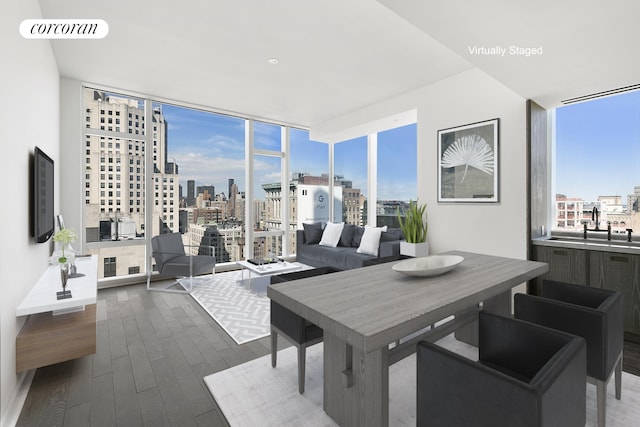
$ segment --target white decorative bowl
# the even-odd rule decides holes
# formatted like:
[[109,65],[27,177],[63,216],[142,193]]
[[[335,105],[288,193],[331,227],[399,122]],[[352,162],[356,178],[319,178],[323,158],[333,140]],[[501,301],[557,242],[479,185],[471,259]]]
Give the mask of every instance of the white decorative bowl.
[[453,269],[465,259],[461,256],[455,255],[430,255],[432,256],[408,259],[397,263],[392,266],[392,269],[396,271],[407,275],[424,277],[441,275]]

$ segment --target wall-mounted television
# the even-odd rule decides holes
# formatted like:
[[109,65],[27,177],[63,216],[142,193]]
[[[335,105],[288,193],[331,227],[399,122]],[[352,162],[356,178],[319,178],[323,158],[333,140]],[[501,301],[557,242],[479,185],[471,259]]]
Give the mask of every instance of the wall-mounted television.
[[33,186],[32,190],[33,194],[32,203],[32,222],[33,236],[36,243],[41,243],[45,242],[51,237],[54,232],[55,227],[54,204],[54,162],[50,157],[37,147],[35,147],[34,156],[32,180]]

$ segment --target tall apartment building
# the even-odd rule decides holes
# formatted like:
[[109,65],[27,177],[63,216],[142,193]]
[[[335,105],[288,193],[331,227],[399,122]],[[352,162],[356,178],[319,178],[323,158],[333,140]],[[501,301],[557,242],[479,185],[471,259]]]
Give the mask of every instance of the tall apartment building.
[[242,259],[244,239],[244,232],[241,225],[233,224],[226,225],[212,224],[189,224],[187,236],[191,254],[195,254],[211,255],[211,247],[215,251],[216,263],[224,263]]
[[202,199],[205,201],[210,201],[214,200],[215,196],[215,186],[211,185],[203,185],[197,187],[197,195],[202,195]]
[[196,195],[195,190],[195,181],[193,180],[188,180],[187,183],[187,193],[186,202],[185,200],[186,207],[190,207],[194,205],[195,203],[195,199]]
[[579,198],[569,198],[564,195],[558,194],[556,197],[556,229],[576,231],[583,227],[581,222],[583,218],[584,204],[585,202]]
[[[295,253],[295,235],[301,208],[300,204],[305,195],[298,194],[300,185],[304,188],[308,186],[328,186],[329,180],[328,173],[320,176],[314,176],[303,173],[294,173],[290,182],[288,191],[283,192],[281,183],[273,183],[261,185],[266,194],[263,210],[258,210],[259,205],[254,203],[256,228],[263,230],[282,230],[281,214],[283,197],[288,197],[289,201],[288,216],[290,220],[289,225],[290,244],[289,253]],[[334,176],[334,185],[337,189],[337,197],[342,199],[342,218],[344,222],[357,225],[362,225],[362,203],[364,199],[361,195],[360,190],[352,188],[352,182],[341,176]],[[268,236],[265,241],[265,247],[274,253],[278,254],[282,253],[282,236]],[[312,212],[314,208],[310,207],[305,212]]]
[[230,178],[229,183],[228,205],[229,209],[228,216],[231,218],[244,218],[239,216],[238,208],[237,204],[239,199],[238,198],[238,186],[232,181],[234,180]]
[[[179,220],[178,214],[179,200],[178,165],[167,161],[167,124],[160,108],[153,111],[151,124],[145,123],[144,109],[137,99],[123,97],[87,88],[84,93],[85,126],[88,130],[85,141],[85,218],[87,242],[140,238],[147,233],[154,235],[169,230],[178,230]],[[105,275],[125,274],[144,266],[144,245],[136,250],[126,249],[126,255],[119,256],[118,248],[110,248],[110,262],[105,261]],[[153,163],[152,178],[153,188],[145,190],[145,152],[152,149]],[[153,197],[152,224],[145,224],[145,197]],[[146,132],[152,132],[153,142],[151,147],[146,147],[145,138]],[[113,271],[106,265],[117,264]],[[127,230],[127,234],[121,234],[121,230]]]
[[225,209],[221,209],[220,207],[207,207],[203,208],[188,208],[181,210],[187,214],[186,218],[187,224],[202,224],[221,223],[226,220]]

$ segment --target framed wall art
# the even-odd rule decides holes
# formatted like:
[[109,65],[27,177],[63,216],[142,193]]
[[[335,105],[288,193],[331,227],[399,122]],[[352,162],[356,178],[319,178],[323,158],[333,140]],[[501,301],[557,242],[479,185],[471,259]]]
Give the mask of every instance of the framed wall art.
[[499,202],[499,185],[499,118],[451,128],[438,131],[438,202]]

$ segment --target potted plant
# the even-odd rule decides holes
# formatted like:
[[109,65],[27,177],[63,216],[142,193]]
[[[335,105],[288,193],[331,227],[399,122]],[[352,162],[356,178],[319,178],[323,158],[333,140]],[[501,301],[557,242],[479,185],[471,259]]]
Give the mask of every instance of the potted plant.
[[427,240],[428,223],[426,217],[426,204],[419,205],[417,201],[410,200],[409,206],[404,218],[400,214],[399,209],[397,214],[399,219],[400,227],[405,237],[406,241],[401,241],[400,246],[400,253],[404,255],[415,257],[423,257],[429,255],[429,244]]
[[55,251],[53,255],[50,258],[50,264],[57,264],[60,268],[61,279],[63,291],[57,293],[57,300],[71,298],[71,292],[66,289],[67,281],[70,276],[70,269],[72,277],[75,273],[75,253],[70,244],[75,241],[77,237],[74,231],[70,229],[64,228],[54,234],[53,238],[54,242],[58,243],[60,247],[60,251]]

